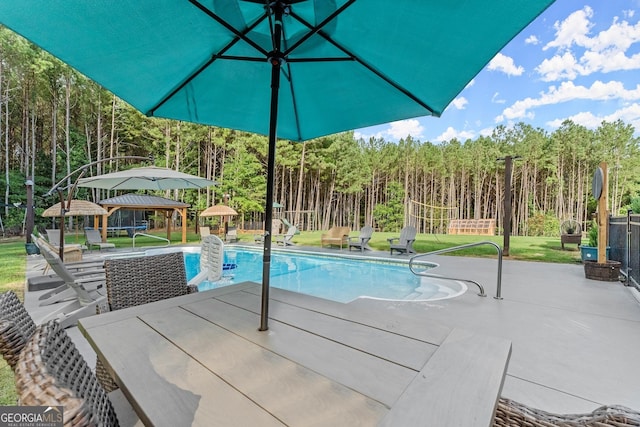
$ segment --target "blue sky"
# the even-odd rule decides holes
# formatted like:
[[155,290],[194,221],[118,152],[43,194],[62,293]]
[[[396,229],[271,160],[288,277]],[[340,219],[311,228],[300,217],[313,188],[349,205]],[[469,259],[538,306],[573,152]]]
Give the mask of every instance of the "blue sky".
[[388,141],[396,141],[409,135],[421,141],[441,142],[456,138],[462,141],[490,134],[497,125],[511,126],[516,123],[523,122],[551,132],[559,127],[563,120],[568,119],[593,130],[603,121],[621,120],[636,127],[636,136],[640,136],[640,0],[558,0],[509,43],[467,86],[446,109],[440,118],[422,117],[356,130],[356,137],[381,137]]

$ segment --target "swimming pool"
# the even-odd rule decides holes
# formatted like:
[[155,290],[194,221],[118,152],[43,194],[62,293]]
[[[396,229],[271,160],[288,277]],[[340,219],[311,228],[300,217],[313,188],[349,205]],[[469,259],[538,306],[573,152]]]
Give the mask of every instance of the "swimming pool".
[[[397,300],[432,301],[456,297],[466,292],[467,287],[463,282],[427,277],[419,277],[412,274],[406,264],[377,262],[359,259],[349,259],[340,257],[277,252],[272,253],[270,286],[346,303],[361,298]],[[201,291],[246,281],[262,282],[262,251],[226,247],[225,252],[225,263],[238,265],[235,269],[226,271],[223,279],[217,282],[203,282],[198,286]],[[184,251],[187,280],[199,273],[199,247]]]

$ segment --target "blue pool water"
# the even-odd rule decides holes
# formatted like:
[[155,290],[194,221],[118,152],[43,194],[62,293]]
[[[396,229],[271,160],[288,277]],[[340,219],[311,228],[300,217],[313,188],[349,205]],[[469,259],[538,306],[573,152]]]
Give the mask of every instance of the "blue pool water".
[[[272,252],[270,286],[311,295],[341,302],[348,302],[358,298],[373,298],[393,300],[435,300],[455,297],[465,292],[467,288],[464,283],[416,276],[412,274],[406,264],[395,264],[331,257]],[[198,286],[201,291],[246,281],[262,282],[262,252],[242,249],[225,248],[225,264],[236,264],[237,268],[225,271],[223,279],[217,282],[203,282]],[[199,273],[199,252],[184,252],[188,280]]]

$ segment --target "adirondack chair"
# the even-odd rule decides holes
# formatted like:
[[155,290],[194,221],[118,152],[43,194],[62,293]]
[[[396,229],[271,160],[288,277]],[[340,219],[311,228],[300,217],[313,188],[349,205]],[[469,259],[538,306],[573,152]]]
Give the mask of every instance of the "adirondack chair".
[[369,249],[368,244],[372,236],[373,231],[373,227],[369,226],[364,226],[360,231],[359,236],[351,237],[348,238],[348,246],[350,252],[352,247],[359,249],[363,253],[365,249]]
[[413,246],[417,232],[416,228],[412,226],[406,226],[402,229],[399,237],[391,238],[387,239],[390,245],[390,254],[393,254],[394,250],[400,253],[406,253],[408,254],[415,253]]
[[292,238],[293,238],[297,231],[297,227],[293,226],[289,227],[286,234],[281,236],[276,236],[276,243],[285,246],[294,245],[296,244],[292,242]]

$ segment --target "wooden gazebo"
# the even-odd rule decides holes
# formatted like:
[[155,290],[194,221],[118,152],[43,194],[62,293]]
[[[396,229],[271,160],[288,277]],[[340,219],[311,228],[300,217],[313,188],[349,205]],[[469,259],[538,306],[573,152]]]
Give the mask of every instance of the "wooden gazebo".
[[[119,196],[99,201],[101,202],[97,203],[107,210],[108,214],[102,217],[101,233],[103,241],[106,241],[108,226],[108,217],[115,213],[120,209],[141,210],[147,211],[148,210],[160,211],[164,212],[167,223],[167,239],[171,240],[171,221],[169,220],[175,210],[182,218],[182,243],[187,243],[187,209],[190,205],[189,204],[157,196],[137,194],[126,194]],[[99,228],[98,219],[96,218],[94,227]]]

